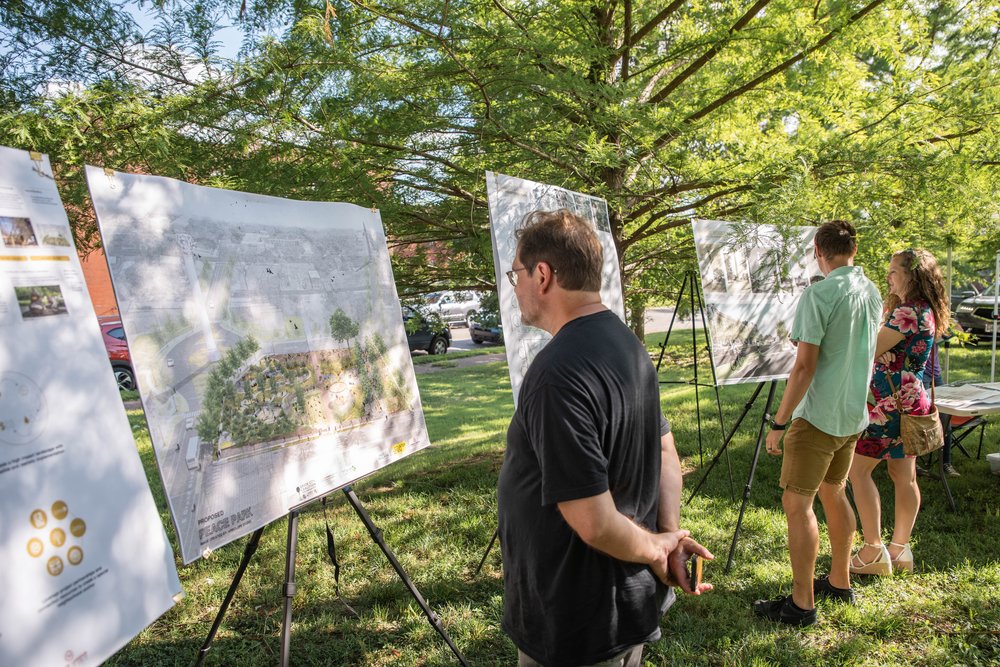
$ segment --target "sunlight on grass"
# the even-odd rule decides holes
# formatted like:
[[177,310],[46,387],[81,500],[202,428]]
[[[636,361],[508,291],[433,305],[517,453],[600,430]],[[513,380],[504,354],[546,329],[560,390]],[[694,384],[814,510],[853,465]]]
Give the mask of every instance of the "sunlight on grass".
[[[704,574],[717,588],[710,595],[681,598],[664,620],[664,639],[646,650],[647,665],[987,665],[1000,663],[1000,564],[996,550],[1000,540],[1000,479],[990,475],[985,461],[956,457],[962,476],[951,481],[960,512],[948,513],[940,485],[921,477],[924,500],[913,541],[918,570],[911,576],[856,580],[857,607],[820,602],[820,623],[803,631],[756,621],[750,612],[751,601],[788,591],[790,576],[778,477],[781,461],[761,455],[730,574],[724,572],[763,409],[764,394],[736,433],[728,452],[733,476],[732,498],[725,455],[710,474],[698,496],[683,508],[683,524],[717,555]],[[506,429],[513,410],[506,364],[499,362],[417,376],[432,446],[360,481],[354,488],[386,540],[472,665],[512,665],[516,650],[500,629],[503,581],[498,547],[493,548],[479,577],[473,574],[496,528],[496,481],[503,455]],[[326,507],[311,505],[300,518],[291,662],[297,665],[453,666],[457,661],[428,623],[343,496],[335,492]],[[255,666],[279,662],[286,527],[282,520],[267,528],[205,664]],[[191,664],[210,627],[243,552],[243,539],[180,571],[187,597],[107,663],[115,665]],[[672,424],[686,471],[684,502],[701,476],[694,386],[662,384],[662,405]],[[723,441],[713,387],[699,387],[702,445],[706,467]],[[141,411],[128,413],[169,538],[175,540]],[[661,379],[688,381],[692,374],[689,338],[666,349]],[[988,367],[988,349],[952,351],[952,378],[971,379]],[[727,433],[756,386],[739,384],[718,390]],[[333,530],[341,566],[339,600],[326,550],[325,518]],[[894,505],[884,469],[874,475],[883,492],[884,513],[891,517]],[[821,528],[820,573],[830,565],[822,512],[817,508]],[[1000,430],[990,425],[983,450],[996,451]],[[646,341],[652,352],[659,353],[652,336]],[[698,375],[711,378],[707,364]]]

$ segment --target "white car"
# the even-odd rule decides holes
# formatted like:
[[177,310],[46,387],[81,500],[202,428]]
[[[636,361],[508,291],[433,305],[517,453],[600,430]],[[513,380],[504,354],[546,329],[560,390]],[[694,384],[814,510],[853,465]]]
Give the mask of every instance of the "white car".
[[428,297],[428,304],[432,310],[437,312],[447,324],[467,326],[471,317],[480,307],[480,296],[476,292],[464,290],[457,291],[446,291],[433,294]]

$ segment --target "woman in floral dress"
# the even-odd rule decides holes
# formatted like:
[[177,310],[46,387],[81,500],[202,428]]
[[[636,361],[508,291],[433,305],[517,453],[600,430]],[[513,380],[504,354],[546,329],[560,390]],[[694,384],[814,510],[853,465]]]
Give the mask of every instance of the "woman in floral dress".
[[[913,570],[913,557],[909,542],[920,504],[920,493],[916,480],[915,457],[904,455],[900,433],[900,414],[889,380],[890,375],[905,412],[917,415],[929,414],[931,407],[930,397],[922,384],[923,372],[937,334],[947,329],[949,322],[948,298],[940,268],[932,254],[924,249],[900,251],[892,256],[887,278],[890,293],[886,300],[886,320],[878,336],[873,374],[870,386],[874,403],[868,405],[870,424],[858,441],[849,475],[864,537],[864,546],[852,557],[850,571],[856,574],[889,574],[895,569]],[[880,495],[871,473],[882,460],[886,461],[895,491],[895,519],[888,547],[882,543]]]

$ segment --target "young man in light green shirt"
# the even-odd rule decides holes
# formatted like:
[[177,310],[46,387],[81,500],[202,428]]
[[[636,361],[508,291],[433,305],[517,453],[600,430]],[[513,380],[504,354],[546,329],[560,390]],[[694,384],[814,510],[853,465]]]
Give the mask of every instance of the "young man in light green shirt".
[[[766,441],[768,454],[782,455],[782,436],[786,442],[780,484],[784,490],[782,500],[789,531],[789,549],[793,575],[792,595],[753,603],[757,616],[793,625],[808,625],[816,621],[814,597],[816,593],[852,603],[855,595],[850,587],[849,560],[856,523],[854,513],[845,495],[845,485],[858,436],[868,424],[866,403],[883,303],[877,289],[852,262],[857,250],[855,229],[847,222],[835,221],[822,224],[815,237],[816,258],[826,278],[806,289],[798,305],[791,336],[797,344],[796,359]],[[827,518],[832,560],[830,575],[814,580],[819,541],[813,502],[818,492]]]

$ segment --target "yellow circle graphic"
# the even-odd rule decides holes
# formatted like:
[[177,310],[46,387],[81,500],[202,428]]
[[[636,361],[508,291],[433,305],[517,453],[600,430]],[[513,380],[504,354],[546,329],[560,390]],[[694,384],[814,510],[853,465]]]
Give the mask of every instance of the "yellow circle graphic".
[[53,503],[51,510],[53,517],[57,520],[62,520],[67,516],[68,512],[68,507],[66,503],[60,500]]
[[47,523],[47,515],[42,509],[36,509],[31,513],[30,518],[31,524],[37,529],[41,529],[45,527]]
[[50,575],[54,576],[58,576],[62,572],[63,568],[63,563],[61,559],[57,556],[53,556],[48,559],[47,564],[47,570]]
[[80,518],[76,518],[71,521],[70,526],[70,531],[73,536],[77,537],[81,537],[85,534],[86,530],[86,525],[84,521]]
[[54,528],[50,534],[50,540],[53,546],[57,547],[61,547],[65,543],[66,539],[66,535],[64,530],[60,528]]
[[81,548],[77,546],[73,546],[68,550],[67,557],[68,562],[72,565],[78,565],[83,559],[83,552]]
[[27,547],[28,554],[32,557],[39,557],[43,553],[44,549],[43,542],[39,539],[35,538],[31,538],[28,542]]

